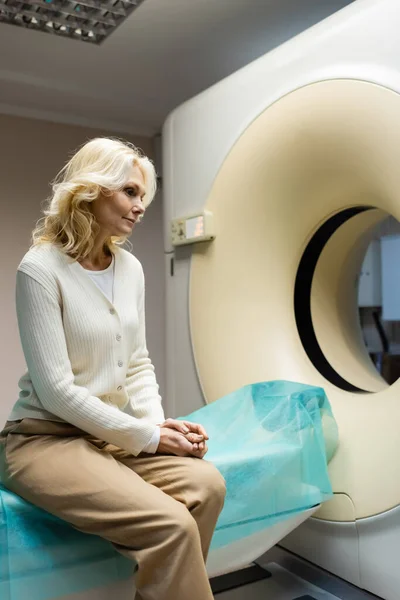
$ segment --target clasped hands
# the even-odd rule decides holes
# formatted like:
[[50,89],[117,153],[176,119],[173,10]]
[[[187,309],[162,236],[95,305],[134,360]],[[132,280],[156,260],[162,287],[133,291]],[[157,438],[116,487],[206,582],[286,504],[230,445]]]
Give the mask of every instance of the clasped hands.
[[164,423],[160,424],[160,440],[157,453],[164,454],[171,454],[184,457],[191,456],[199,458],[203,458],[208,450],[206,442],[209,438],[205,430],[202,425],[193,423],[186,421],[181,421],[173,419],[167,419]]

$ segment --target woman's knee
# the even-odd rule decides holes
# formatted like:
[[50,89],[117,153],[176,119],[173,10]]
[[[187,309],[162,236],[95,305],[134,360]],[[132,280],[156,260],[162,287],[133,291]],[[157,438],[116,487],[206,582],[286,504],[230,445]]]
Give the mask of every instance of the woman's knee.
[[225,480],[219,470],[215,466],[210,463],[206,463],[211,467],[209,471],[209,482],[210,488],[215,497],[220,501],[221,507],[224,503],[226,495],[226,484]]
[[168,527],[179,537],[190,539],[197,538],[199,535],[198,527],[195,520],[185,505],[177,501],[176,501],[173,507],[171,506],[166,515],[166,522],[168,523]]
[[226,484],[224,478],[216,467],[211,463],[205,460],[198,460],[197,467],[194,471],[194,481],[200,498],[203,497],[207,499],[212,499],[214,502],[222,507],[224,503],[226,494]]

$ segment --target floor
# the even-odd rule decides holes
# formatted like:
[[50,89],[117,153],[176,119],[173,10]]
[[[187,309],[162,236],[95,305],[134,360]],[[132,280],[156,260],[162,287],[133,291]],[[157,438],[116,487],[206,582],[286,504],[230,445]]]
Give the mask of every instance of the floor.
[[268,571],[273,575],[270,579],[265,580],[226,592],[215,595],[215,600],[320,600],[342,600],[335,596],[314,586],[295,576],[279,565],[271,562],[268,566]]
[[216,594],[214,600],[382,600],[375,596],[363,591],[340,579],[329,574],[315,566],[279,548],[275,547],[257,562],[258,564],[271,573],[272,577],[256,583],[243,586],[229,591]]

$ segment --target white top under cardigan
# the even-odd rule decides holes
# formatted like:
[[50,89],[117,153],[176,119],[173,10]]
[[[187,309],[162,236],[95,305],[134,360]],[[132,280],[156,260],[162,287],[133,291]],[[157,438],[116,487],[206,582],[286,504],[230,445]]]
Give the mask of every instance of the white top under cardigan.
[[21,392],[9,419],[36,418],[66,421],[99,438],[137,455],[148,445],[157,429],[156,424],[165,420],[153,367],[148,355],[145,336],[144,285],[143,270],[138,260],[127,251],[117,248],[115,254],[114,303],[110,301],[79,263],[68,257],[54,245],[45,244],[30,249],[18,267],[16,296],[19,330],[28,371],[19,382]]
[[114,279],[115,260],[113,255],[112,257],[111,263],[105,270],[93,271],[88,269],[84,269],[89,276],[104,294],[110,302],[113,305],[114,293]]

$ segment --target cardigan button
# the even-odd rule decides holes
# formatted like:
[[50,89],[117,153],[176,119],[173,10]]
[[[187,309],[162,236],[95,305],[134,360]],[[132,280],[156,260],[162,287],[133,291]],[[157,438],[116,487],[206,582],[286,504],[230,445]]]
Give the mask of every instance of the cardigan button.
[[120,334],[117,334],[116,336],[116,340],[119,341],[121,341],[122,337]]
[[123,361],[121,360],[118,361],[118,366],[121,367],[123,366]]
[[117,391],[122,391],[123,387],[120,385],[119,387],[118,385]]
[[110,308],[109,311],[111,315],[114,315],[115,313],[116,312],[114,308]]

